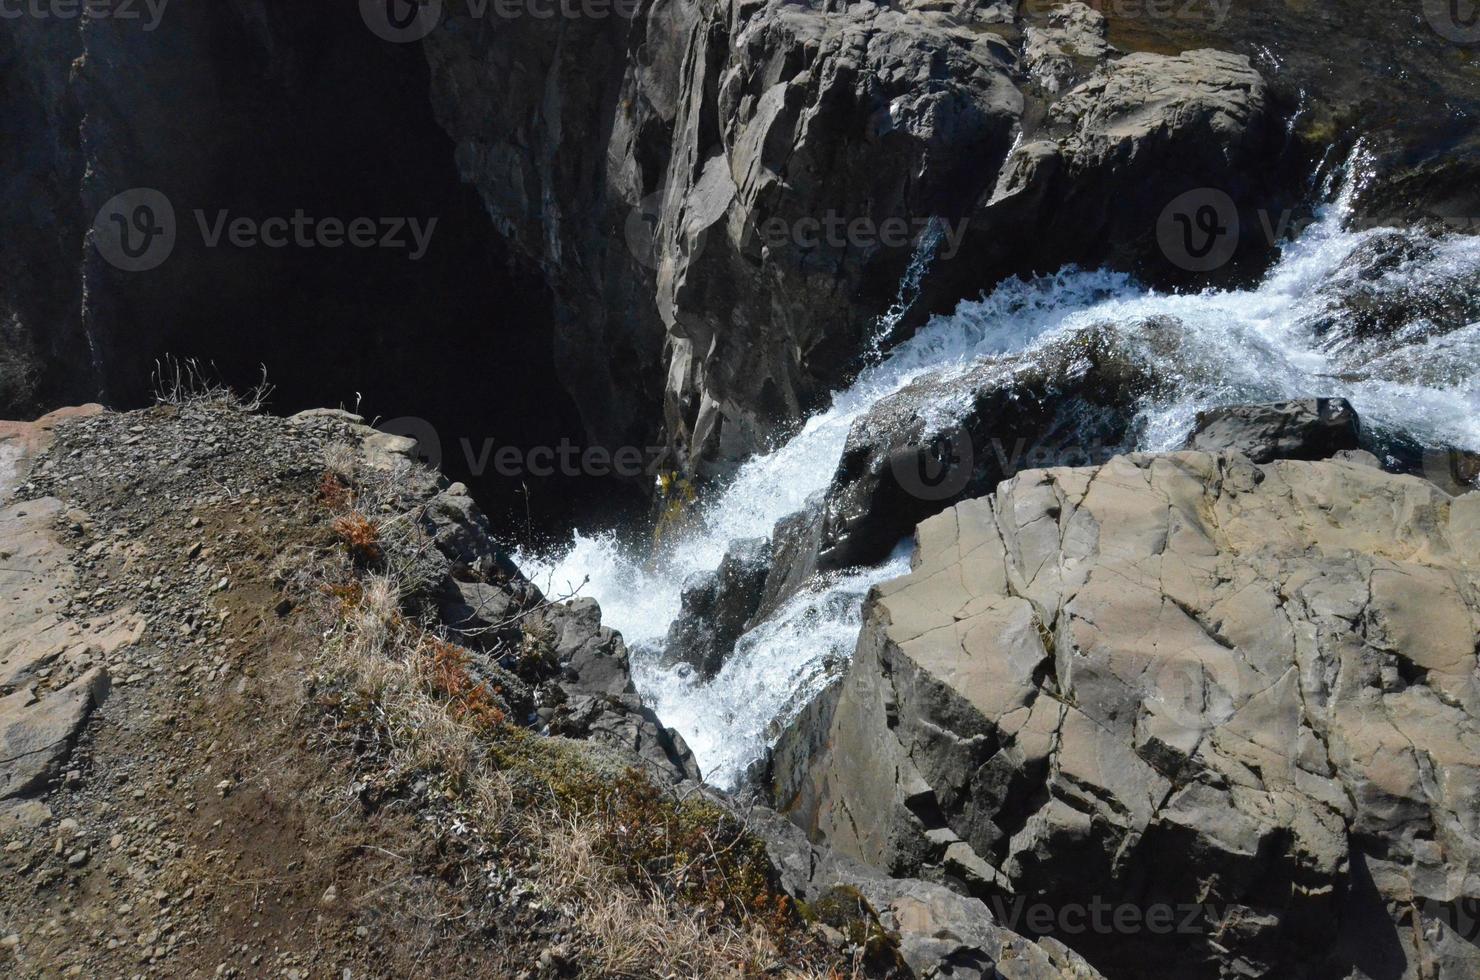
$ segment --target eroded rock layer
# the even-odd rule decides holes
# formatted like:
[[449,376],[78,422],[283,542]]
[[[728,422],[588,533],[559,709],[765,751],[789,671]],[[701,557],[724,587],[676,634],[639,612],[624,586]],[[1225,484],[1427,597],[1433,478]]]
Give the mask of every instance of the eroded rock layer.
[[967,501],[921,524],[912,574],[875,590],[853,667],[782,737],[772,771],[779,804],[818,839],[892,873],[932,876],[984,897],[1046,904],[1052,911],[1096,902],[1193,910],[1185,926],[1154,936],[1144,928],[1089,930],[1064,938],[1111,976],[1467,976],[1480,967],[1463,909],[1480,894],[1480,691],[1475,687],[1480,624],[1480,493],[1453,498],[1421,479],[1344,461],[1253,463],[1241,455],[1182,454],[1118,456],[1102,466],[1025,471],[985,498]]

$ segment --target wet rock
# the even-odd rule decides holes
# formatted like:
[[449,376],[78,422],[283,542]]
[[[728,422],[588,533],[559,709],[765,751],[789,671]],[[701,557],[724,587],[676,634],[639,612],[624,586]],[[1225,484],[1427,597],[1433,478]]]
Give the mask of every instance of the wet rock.
[[1240,452],[1256,463],[1266,463],[1278,459],[1317,460],[1331,457],[1339,452],[1358,450],[1360,425],[1357,413],[1345,399],[1317,398],[1271,404],[1230,406],[1198,413],[1196,424],[1186,443],[1186,448],[1206,452]]
[[671,626],[664,644],[664,656],[667,663],[683,663],[692,666],[701,680],[711,679],[717,674],[743,632],[752,625],[763,600],[766,581],[770,571],[771,549],[767,539],[749,539],[733,543],[716,571],[698,574],[683,587],[681,613]]
[[[1372,360],[1385,357],[1394,362],[1404,350],[1420,351],[1425,343],[1452,334],[1480,320],[1480,277],[1467,262],[1445,263],[1440,251],[1467,248],[1466,243],[1445,242],[1417,231],[1392,231],[1375,234],[1352,251],[1320,292],[1326,296],[1323,308],[1306,318],[1301,325],[1322,339],[1323,347],[1354,373],[1390,378],[1395,364],[1374,367]],[[1422,370],[1422,364],[1409,364],[1404,373]]]
[[1151,352],[1176,342],[1179,326],[1173,321],[1147,320],[1124,331],[1096,328],[1048,344],[1030,354],[985,358],[966,371],[930,375],[875,404],[853,427],[824,500],[818,566],[828,570],[881,561],[922,520],[960,500],[985,494],[1022,468],[1060,463],[1081,464],[1103,460],[1133,439],[1135,403],[1161,385]]
[[[1129,977],[1345,975],[1383,949],[1424,947],[1437,976],[1470,975],[1480,963],[1473,945],[1441,925],[1445,911],[1476,900],[1480,844],[1471,803],[1480,791],[1480,697],[1475,682],[1480,632],[1480,496],[1450,497],[1428,482],[1348,462],[1250,461],[1191,452],[1118,457],[1099,467],[1029,470],[1004,483],[995,496],[966,501],[920,525],[913,573],[877,588],[846,680],[783,735],[772,762],[773,796],[801,826],[840,851],[898,875],[943,876],[990,900],[1015,898],[1050,909],[1047,929],[1111,975]],[[1187,927],[1155,935],[1143,929],[1067,934],[1055,912],[1094,900],[1146,910],[1156,904],[1189,911]],[[1364,921],[1359,939],[1345,924]]]

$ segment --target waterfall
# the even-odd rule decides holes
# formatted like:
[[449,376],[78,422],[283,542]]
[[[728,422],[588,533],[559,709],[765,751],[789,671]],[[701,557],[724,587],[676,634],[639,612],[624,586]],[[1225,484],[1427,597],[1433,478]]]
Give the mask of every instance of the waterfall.
[[[900,574],[909,566],[904,545],[882,566],[820,576],[742,639],[735,654],[713,681],[704,684],[658,664],[664,636],[680,609],[680,592],[689,575],[716,568],[731,540],[769,536],[775,523],[827,488],[852,423],[874,403],[927,373],[961,371],[985,356],[1027,351],[1053,338],[1090,328],[1171,317],[1180,330],[1176,352],[1150,351],[1172,394],[1148,395],[1137,405],[1144,450],[1175,449],[1185,438],[1199,410],[1218,405],[1317,396],[1346,397],[1368,426],[1425,444],[1480,448],[1480,320],[1430,336],[1422,311],[1395,328],[1406,344],[1365,362],[1361,350],[1319,335],[1313,324],[1331,321],[1332,284],[1342,284],[1347,257],[1395,229],[1349,228],[1351,191],[1362,168],[1354,165],[1338,198],[1290,242],[1258,286],[1177,295],[1146,290],[1124,273],[1070,268],[1032,281],[1012,280],[930,322],[863,372],[783,446],[744,465],[731,482],[704,502],[690,529],[658,563],[623,549],[614,536],[575,533],[570,544],[551,553],[515,556],[531,579],[560,593],[590,576],[585,593],[600,601],[605,622],[623,633],[632,650],[638,687],[665,722],[684,734],[710,782],[730,786],[791,716],[845,666],[860,627],[862,598],[872,584]],[[1353,286],[1376,295],[1431,295],[1480,275],[1480,238],[1452,235],[1435,238]],[[901,287],[901,302],[907,303],[930,259],[928,239]]]

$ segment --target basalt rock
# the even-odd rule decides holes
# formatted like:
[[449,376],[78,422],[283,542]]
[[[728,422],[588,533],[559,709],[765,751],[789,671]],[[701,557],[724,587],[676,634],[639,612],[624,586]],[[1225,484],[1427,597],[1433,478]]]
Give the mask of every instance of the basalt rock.
[[1318,398],[1261,405],[1228,406],[1198,413],[1195,429],[1188,438],[1186,448],[1207,452],[1239,452],[1258,464],[1279,459],[1316,460],[1328,458],[1339,452],[1359,449],[1360,427],[1358,415],[1347,400]]
[[501,229],[547,271],[561,306],[561,367],[592,432],[606,440],[641,430],[644,400],[661,398],[672,464],[709,474],[725,471],[816,406],[856,365],[932,217],[939,219],[938,274],[924,303],[943,309],[1014,272],[1051,271],[1068,262],[1104,262],[1182,275],[1157,246],[1155,230],[1164,192],[1208,186],[1224,188],[1241,207],[1281,199],[1286,185],[1276,123],[1261,77],[1244,56],[1211,51],[1121,55],[1106,43],[1103,17],[1080,3],[1019,17],[1006,5],[805,6],[775,0],[753,4],[660,0],[628,20],[480,22],[457,8],[426,41],[438,118],[457,143],[458,164]]
[[1480,320],[1480,279],[1469,262],[1446,257],[1445,252],[1473,253],[1477,246],[1464,238],[1440,239],[1415,231],[1390,230],[1377,233],[1353,250],[1337,271],[1319,290],[1326,297],[1324,308],[1306,318],[1301,326],[1322,339],[1322,345],[1348,372],[1360,376],[1419,380],[1427,371],[1444,370],[1436,351],[1425,345],[1439,345]]
[[752,623],[764,600],[764,589],[771,565],[771,545],[766,539],[748,539],[732,545],[715,571],[697,574],[683,589],[680,615],[671,626],[664,644],[664,657],[667,662],[689,664],[701,680],[711,680],[719,671],[738,639]]
[[815,920],[855,941],[875,933],[896,948],[905,968],[916,977],[946,977],[976,980],[1010,977],[1026,980],[1092,980],[1100,975],[1075,952],[1049,936],[1035,940],[1016,933],[994,918],[984,904],[941,885],[917,879],[897,879],[826,847],[810,843],[800,830],[770,809],[757,807],[747,812],[747,823],[763,840],[785,890],[800,902]]
[[775,523],[769,542],[737,542],[717,572],[697,577],[684,589],[683,612],[670,630],[664,652],[670,661],[692,663],[706,680],[719,671],[742,632],[773,614],[818,574],[881,563],[908,536],[918,522],[960,500],[980,495],[1022,468],[1103,461],[1135,439],[1137,401],[1158,387],[1148,351],[1162,351],[1177,338],[1178,323],[1151,318],[1119,330],[1104,324],[1048,344],[1031,354],[983,358],[967,369],[930,374],[877,403],[853,425],[830,485],[799,511]]
[[932,374],[881,400],[854,424],[824,501],[818,565],[825,570],[877,563],[921,521],[960,500],[982,495],[1020,469],[1037,466],[1101,461],[1134,439],[1136,403],[1162,385],[1146,351],[1177,343],[1178,325],[1173,321],[1146,320],[1125,329],[1093,328],[1044,345],[1031,353],[985,358],[963,372]]
[[[1450,497],[1430,483],[1358,463],[1285,461],[1257,465],[1242,457],[1186,453],[1117,457],[1098,467],[1023,471],[992,496],[964,502],[920,525],[913,573],[876,589],[850,673],[782,736],[772,767],[774,800],[794,821],[836,849],[892,874],[924,876],[983,897],[996,909],[1041,905],[1053,910],[1043,925],[1112,977],[1467,977],[1480,968],[1468,909],[1480,898],[1480,696],[1476,684],[1480,621],[1480,495]],[[1064,911],[1094,903],[1146,912],[1160,905],[1189,913],[1178,928],[1065,929]]]

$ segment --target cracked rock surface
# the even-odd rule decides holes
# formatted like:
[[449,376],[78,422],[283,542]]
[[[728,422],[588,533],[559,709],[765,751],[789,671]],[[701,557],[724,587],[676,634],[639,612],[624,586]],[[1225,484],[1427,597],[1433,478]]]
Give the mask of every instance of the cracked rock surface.
[[[913,572],[875,590],[851,672],[804,713],[777,746],[772,787],[780,806],[817,839],[892,874],[923,875],[1012,909],[1004,898],[1062,909],[1094,902],[1190,910],[1164,933],[1139,925],[1058,935],[1109,976],[1314,976],[1465,977],[1480,971],[1472,918],[1465,913],[1480,895],[1480,493],[1452,497],[1428,482],[1348,461],[1254,463],[1242,455],[1183,454],[1118,456],[1101,466],[1023,471],[990,497],[966,501],[920,525]],[[1050,914],[1045,932],[1070,920]]]

